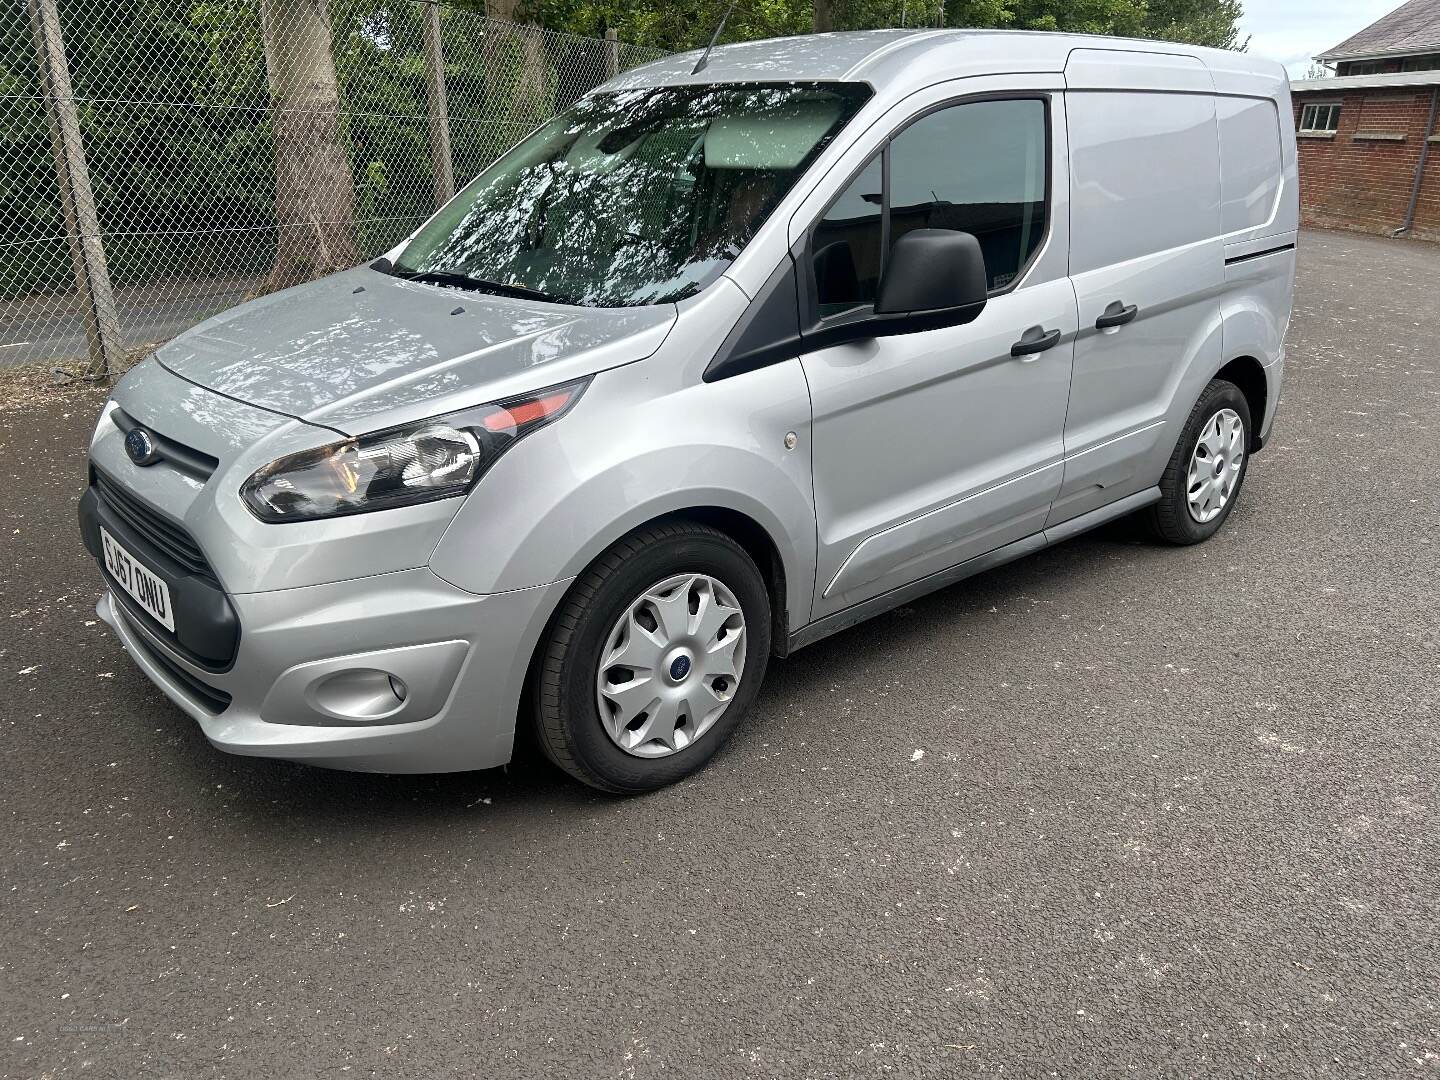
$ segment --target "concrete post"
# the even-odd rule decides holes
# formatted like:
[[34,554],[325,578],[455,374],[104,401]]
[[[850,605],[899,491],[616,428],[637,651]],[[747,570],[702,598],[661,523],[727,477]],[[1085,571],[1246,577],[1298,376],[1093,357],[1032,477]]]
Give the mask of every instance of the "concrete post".
[[618,31],[613,28],[605,30],[605,77],[606,81],[615,77],[619,70],[619,52]]
[[123,346],[100,232],[57,9],[56,0],[27,0],[56,168],[89,353],[88,375],[96,379],[117,371],[122,364]]
[[424,46],[427,80],[428,114],[433,181],[434,200],[437,208],[451,198],[455,192],[441,26],[439,0],[429,0],[424,5]]

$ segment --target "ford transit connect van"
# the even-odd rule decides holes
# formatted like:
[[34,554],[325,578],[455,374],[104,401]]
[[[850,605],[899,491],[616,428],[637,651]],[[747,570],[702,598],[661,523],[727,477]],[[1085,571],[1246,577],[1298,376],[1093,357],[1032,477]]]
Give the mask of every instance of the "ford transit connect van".
[[664,59],[622,74],[528,136],[382,260],[234,308],[178,337],[121,379],[96,428],[80,524],[107,586],[98,609],[140,668],[225,751],[392,772],[476,769],[505,763],[524,724],[558,766],[598,789],[637,793],[698,769],[739,726],[770,661],[900,603],[1126,514],[1140,514],[1162,542],[1199,543],[1222,527],[1269,432],[1280,391],[1297,230],[1296,153],[1284,70],[1247,55],[1151,42],[1043,34],[877,31],[741,44]]

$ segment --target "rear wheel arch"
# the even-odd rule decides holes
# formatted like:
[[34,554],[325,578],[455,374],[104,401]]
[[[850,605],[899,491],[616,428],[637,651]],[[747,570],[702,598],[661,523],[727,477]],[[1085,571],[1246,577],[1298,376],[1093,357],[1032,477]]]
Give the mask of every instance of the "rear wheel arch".
[[1213,377],[1233,384],[1239,388],[1246,399],[1251,415],[1251,429],[1249,433],[1249,451],[1254,452],[1260,448],[1260,430],[1264,422],[1269,391],[1264,366],[1254,356],[1242,355],[1227,362]]
[[[1214,535],[1226,522],[1240,495],[1249,463],[1249,449],[1254,427],[1247,396],[1235,382],[1218,376],[1208,383],[1186,418],[1158,486],[1160,498],[1141,512],[1141,518],[1154,538],[1177,546],[1199,543]],[[1212,423],[1222,424],[1227,413],[1233,414],[1234,425],[1243,424],[1247,434],[1238,457],[1231,452],[1239,440],[1216,446],[1205,433]],[[1215,482],[1221,484],[1224,501],[1218,515],[1199,517],[1192,512],[1197,497],[1205,494]],[[1200,459],[1202,448],[1211,448],[1216,457]],[[1196,474],[1196,461],[1207,467],[1205,472]],[[1212,460],[1217,466],[1212,475],[1207,469]]]

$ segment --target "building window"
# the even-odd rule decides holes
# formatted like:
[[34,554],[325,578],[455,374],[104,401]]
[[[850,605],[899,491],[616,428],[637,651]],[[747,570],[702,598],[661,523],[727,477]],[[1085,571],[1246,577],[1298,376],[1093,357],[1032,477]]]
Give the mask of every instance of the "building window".
[[1362,61],[1351,63],[1348,67],[1346,74],[1352,76],[1360,76],[1383,73],[1384,68],[1383,61]]
[[1402,72],[1440,70],[1440,54],[1406,58],[1402,63],[1401,68]]
[[1341,106],[1337,103],[1305,104],[1302,109],[1299,131],[1309,133],[1333,133],[1337,131]]

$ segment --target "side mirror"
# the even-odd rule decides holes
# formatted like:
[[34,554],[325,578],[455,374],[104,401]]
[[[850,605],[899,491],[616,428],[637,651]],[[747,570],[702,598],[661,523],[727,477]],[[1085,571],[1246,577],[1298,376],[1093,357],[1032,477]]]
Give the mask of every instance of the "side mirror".
[[[836,321],[802,330],[801,336],[811,349],[966,324],[978,317],[988,302],[988,278],[979,242],[972,234],[950,230],[916,229],[901,236],[892,246],[878,290],[878,299],[872,311],[839,316]],[[816,282],[839,281],[838,295],[853,295],[854,261],[847,244],[835,243],[822,248],[815,257]]]
[[[981,313],[988,297],[988,277],[979,241],[970,233],[938,229],[918,229],[903,234],[892,247],[880,285],[874,310],[880,325],[895,319],[912,319],[921,324],[913,329],[927,329],[970,322]],[[911,328],[886,330],[876,327],[880,333],[905,333]]]

